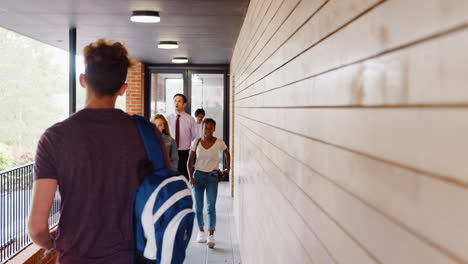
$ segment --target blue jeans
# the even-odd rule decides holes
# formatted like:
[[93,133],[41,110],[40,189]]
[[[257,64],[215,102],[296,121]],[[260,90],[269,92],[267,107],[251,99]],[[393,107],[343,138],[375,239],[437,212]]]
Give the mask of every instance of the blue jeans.
[[195,183],[193,186],[193,190],[195,201],[195,208],[198,225],[200,227],[204,227],[203,209],[204,205],[204,193],[206,188],[206,193],[209,231],[215,230],[216,222],[216,203],[218,188],[218,184],[217,171],[208,172],[204,172],[196,170],[193,177],[194,177]]

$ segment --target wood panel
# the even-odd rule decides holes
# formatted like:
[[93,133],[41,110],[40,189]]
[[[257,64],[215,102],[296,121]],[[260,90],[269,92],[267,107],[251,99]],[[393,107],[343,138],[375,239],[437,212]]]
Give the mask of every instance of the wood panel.
[[[339,1],[335,0],[318,2],[309,0],[301,4],[290,17],[284,23],[278,33],[262,54],[259,55],[252,63],[248,64],[249,68],[245,71],[240,72],[239,81],[239,85],[244,83],[247,78],[251,76],[254,72],[263,70],[267,73],[287,62],[289,60],[323,39],[341,27],[352,21],[364,13],[370,8],[384,1],[381,0],[351,0]],[[311,4],[315,4],[312,8]]]
[[300,1],[301,0],[282,0],[278,7],[272,7],[271,12],[275,11],[275,12],[260,37],[253,45],[249,50],[248,48],[246,54],[243,58],[239,58],[239,67],[235,70],[240,74],[244,68],[250,64],[249,60],[253,54],[257,55],[260,50],[264,47],[266,42],[267,42],[273,37],[280,26],[284,21],[291,13]]
[[[276,167],[267,172],[269,178],[273,179],[282,173],[288,179],[278,183],[277,187],[285,191],[293,184],[300,187],[294,192],[288,192],[288,198],[295,197],[298,192],[306,193],[309,198],[305,197],[296,200],[297,204],[292,202],[292,207],[299,207],[299,214],[306,214],[304,209],[312,207],[311,202],[317,204],[319,209],[328,218],[316,226],[316,232],[322,233],[325,226],[319,225],[333,223],[338,226],[342,235],[347,236],[349,240],[356,244],[353,250],[341,245],[342,240],[335,238],[331,246],[341,246],[341,250],[331,250],[332,254],[336,254],[337,263],[367,263],[351,255],[358,252],[356,246],[368,254],[368,258],[376,263],[456,263],[456,262],[419,239],[401,229],[398,225],[390,221],[380,214],[328,182],[323,180],[313,172],[304,167],[293,158],[286,155],[279,149],[272,145],[263,141],[260,137],[250,134],[246,126],[245,133],[246,138],[251,138],[250,144],[264,152],[264,155],[271,157],[273,163]],[[308,224],[317,221],[317,215],[311,215],[307,218]],[[330,239],[330,233],[319,237],[325,240]],[[288,172],[284,171],[284,164],[288,164]],[[338,255],[348,254],[347,259]],[[284,219],[290,215],[283,214]],[[418,252],[421,254],[411,254],[411,252]],[[256,161],[259,156],[255,156]],[[302,173],[303,177],[299,178]]]
[[233,104],[232,109],[234,176],[234,210],[243,263],[468,263],[468,166],[465,161],[468,154],[468,91],[465,87],[468,80],[468,53],[462,52],[468,44],[468,1],[456,0],[288,0],[257,4],[249,23],[243,29],[242,42],[238,42],[231,67]]
[[[451,29],[465,25],[468,21],[468,1],[451,1],[433,0],[425,1],[421,7],[420,1],[394,0],[385,2],[336,33],[332,35],[306,51],[293,60],[268,75],[265,86],[270,87],[278,87],[308,77],[319,74],[384,53],[422,39],[435,36]],[[280,54],[276,56],[284,59],[277,63],[272,60],[265,63],[264,70],[258,70],[243,83],[239,83],[236,89],[239,93],[263,78],[270,72],[290,60],[286,55]],[[401,10],[412,10],[419,12],[417,22],[415,22],[413,12],[401,12]],[[283,51],[291,54],[292,47],[285,45]],[[298,41],[289,41],[290,45],[299,46]],[[304,31],[300,36],[307,36]],[[303,44],[307,46],[307,41]],[[430,27],[426,25],[434,25]]]
[[246,29],[240,40],[236,43],[237,54],[233,54],[234,63],[233,64],[233,68],[237,67],[238,60],[244,51],[245,46],[248,44],[252,34],[254,33],[260,20],[259,18],[258,20],[258,13],[263,10],[262,9],[263,5],[268,2],[271,2],[271,0],[258,0],[254,5],[253,10],[249,19],[245,24],[246,25]]
[[237,96],[236,107],[266,107],[273,106],[278,107],[313,106],[399,105],[468,104],[468,93],[466,93],[466,84],[468,80],[468,67],[459,67],[468,63],[468,52],[458,52],[468,46],[468,29],[463,29],[451,34],[425,42],[388,54],[371,59],[279,88],[273,88],[259,85],[242,96]]
[[[250,66],[252,62],[248,60],[250,56],[257,57],[261,51],[265,48],[266,44],[272,41],[272,47],[279,45],[287,39],[283,39],[281,43],[279,43],[280,40],[279,36],[287,37],[282,31],[292,34],[291,29],[298,27],[311,15],[309,11],[305,9],[317,4],[318,0],[292,0],[288,1],[284,1],[282,5],[278,8],[277,12],[269,24],[266,32],[259,41],[255,43],[255,47],[249,51],[248,57],[244,59],[236,71],[239,76],[240,77],[246,68]],[[290,29],[285,31],[283,26],[286,22],[290,24]],[[302,9],[302,12],[298,11]]]
[[[305,167],[341,188],[360,200],[366,203],[372,208],[399,225],[404,229],[437,248],[441,248],[450,255],[467,257],[468,231],[468,210],[466,210],[466,201],[468,201],[468,193],[466,189],[404,168],[399,168],[390,164],[325,144],[241,117],[239,117],[239,122],[257,136],[261,134],[264,140],[295,159]],[[308,180],[299,178],[297,182],[303,182]],[[303,177],[310,177],[310,174],[304,174]],[[261,132],[269,131],[268,135]],[[260,141],[256,137],[255,142]]]
[[[271,188],[271,184],[265,178],[261,177],[260,171],[256,169],[259,165],[254,159],[248,164],[249,168],[256,172],[255,178],[250,175],[243,179],[247,182],[250,178],[250,183],[242,190],[244,194],[244,199],[250,200],[249,205],[242,213],[240,222],[242,226],[248,227],[249,232],[240,235],[242,240],[241,246],[242,260],[248,263],[299,263],[299,254],[303,253],[299,250],[301,246],[293,236],[289,235],[288,224],[281,221],[285,219],[280,219],[272,221],[271,214],[269,211],[271,207],[270,202],[277,200],[278,192]],[[243,148],[244,154],[255,157],[258,151],[254,149]],[[266,200],[258,199],[251,199],[259,195],[268,195],[270,199]],[[282,238],[286,236],[291,243],[287,245],[281,243]],[[307,256],[304,263],[311,263]],[[252,248],[256,248],[256,252],[251,251]],[[279,250],[280,247],[285,247],[284,250]],[[270,254],[270,252],[276,252],[276,254]]]
[[[247,67],[252,68],[259,66],[281,46],[287,41],[290,36],[315,14],[315,12],[328,0],[303,0],[295,5],[296,0],[291,2],[279,16],[275,17],[276,23],[272,23],[272,26],[280,27],[276,29],[271,28],[269,33],[273,35],[268,38],[265,38],[264,42],[260,42],[257,46],[260,53],[255,56],[256,59],[252,62],[243,63],[245,69],[238,72],[239,84],[243,82],[246,77],[242,75]],[[283,18],[287,14],[286,20],[282,21]],[[291,7],[293,11],[288,12]]]
[[231,70],[235,71],[237,63],[239,55],[239,54],[242,50],[241,46],[243,46],[244,41],[246,37],[245,36],[252,28],[250,25],[255,18],[253,14],[257,9],[258,4],[262,2],[262,0],[259,0],[255,1],[250,1],[248,10],[242,26],[234,49],[233,54],[231,61]]
[[464,187],[468,186],[468,169],[465,158],[468,154],[468,142],[465,137],[468,133],[468,108],[362,108],[307,108],[275,109],[259,108],[255,109],[237,108],[238,114],[318,140],[354,151],[373,156],[412,168]]
[[271,23],[271,20],[273,16],[277,11],[279,6],[285,1],[283,0],[272,0],[268,2],[268,7],[264,9],[266,13],[259,14],[263,16],[261,20],[259,19],[260,23],[261,22],[259,26],[255,29],[255,31],[251,36],[248,42],[244,47],[242,50],[242,52],[239,56],[239,66],[242,67],[244,58],[249,52],[252,48],[254,46],[255,46],[260,37],[263,36],[267,26]]
[[274,0],[264,0],[260,6],[259,4],[259,7],[257,11],[254,15],[254,19],[250,28],[250,32],[249,33],[244,40],[245,41],[239,54],[239,58],[243,58],[242,57],[245,52],[245,47],[249,45],[255,36],[259,29],[264,19],[266,13]]

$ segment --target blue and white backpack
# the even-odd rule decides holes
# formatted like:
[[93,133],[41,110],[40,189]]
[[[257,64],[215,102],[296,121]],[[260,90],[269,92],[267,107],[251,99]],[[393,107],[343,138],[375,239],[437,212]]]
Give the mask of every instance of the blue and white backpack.
[[194,217],[192,193],[189,183],[184,176],[177,172],[165,167],[161,143],[156,138],[152,124],[142,116],[133,115],[145,147],[148,159],[152,163],[153,169],[152,173],[145,176],[135,195],[134,206],[134,223],[135,245],[135,263],[176,264],[184,262],[186,249],[190,240],[193,227]]

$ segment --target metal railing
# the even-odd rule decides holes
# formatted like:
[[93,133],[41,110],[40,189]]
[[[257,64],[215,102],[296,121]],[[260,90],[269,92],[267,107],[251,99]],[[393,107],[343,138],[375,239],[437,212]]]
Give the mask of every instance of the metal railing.
[[[29,163],[19,167],[0,172],[0,259],[0,263],[4,263],[9,259],[31,243],[27,230],[27,220],[32,197],[33,175],[33,163]],[[59,219],[60,196],[57,191],[51,211],[49,219],[50,228],[57,224]]]

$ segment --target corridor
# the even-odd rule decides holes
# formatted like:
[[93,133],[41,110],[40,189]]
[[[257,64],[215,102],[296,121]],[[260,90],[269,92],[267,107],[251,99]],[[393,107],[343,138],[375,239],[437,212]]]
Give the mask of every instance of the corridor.
[[[215,234],[216,242],[216,246],[212,249],[208,248],[206,244],[196,242],[196,238],[198,230],[197,225],[195,220],[191,241],[187,250],[186,260],[186,264],[216,264],[220,263],[225,264],[237,264],[241,263],[238,240],[234,225],[233,206],[233,200],[229,193],[229,182],[220,182],[218,192],[218,196],[216,208],[217,212],[217,229]],[[204,217],[207,222],[207,216],[205,212]],[[204,208],[206,211],[206,203]]]
[[[468,264],[468,51],[468,0],[140,0],[61,1],[7,0],[0,3],[0,61],[12,61],[0,64],[0,105],[5,113],[0,121],[0,155],[2,148],[20,168],[9,164],[0,176],[8,180],[14,188],[2,188],[9,195],[32,192],[26,173],[25,156],[32,169],[34,152],[19,152],[35,148],[40,135],[49,127],[86,107],[85,89],[78,88],[77,78],[84,69],[79,67],[83,48],[100,37],[123,42],[136,63],[127,73],[127,89],[115,106],[130,115],[137,114],[150,119],[160,114],[166,116],[184,112],[195,120],[197,109],[206,111],[205,118],[213,118],[218,123],[214,136],[225,141],[230,153],[230,166],[220,159],[223,169],[229,168],[229,182],[221,182],[217,206],[217,246],[213,249],[196,242],[197,228],[193,232],[185,263],[303,264]],[[25,235],[24,213],[15,218],[15,212],[26,212],[24,205],[8,207],[0,218],[3,225],[0,230],[9,229],[0,240],[5,253],[0,257],[5,261],[34,247]],[[176,112],[173,95],[184,94],[184,109]],[[37,247],[28,259],[38,258],[42,252]],[[178,150],[185,155],[190,150],[185,146]]]

